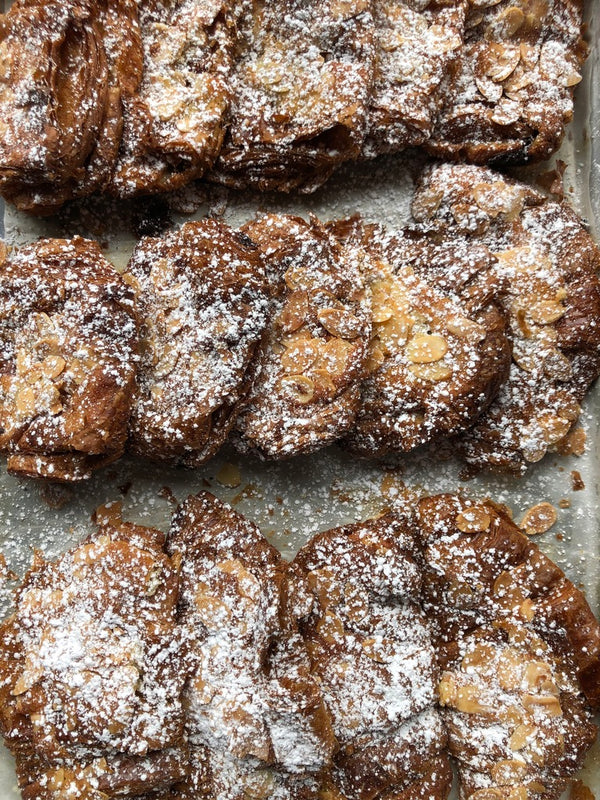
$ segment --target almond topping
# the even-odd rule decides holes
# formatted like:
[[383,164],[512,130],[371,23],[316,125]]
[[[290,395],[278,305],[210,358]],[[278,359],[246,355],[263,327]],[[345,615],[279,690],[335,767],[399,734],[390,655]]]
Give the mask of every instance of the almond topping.
[[448,351],[448,343],[442,336],[435,334],[422,334],[413,337],[406,347],[406,355],[411,362],[418,364],[429,364],[441,360]]
[[313,398],[315,390],[313,381],[304,375],[292,375],[281,378],[281,385],[284,393],[296,402],[303,405],[309,403]]
[[563,712],[558,697],[551,695],[542,695],[528,694],[529,693],[523,695],[522,701],[525,708],[531,710],[538,708],[549,716],[560,716]]
[[353,313],[345,309],[327,308],[319,311],[317,315],[319,321],[324,328],[332,335],[344,339],[354,339],[361,333],[361,325],[360,321]]
[[491,524],[491,516],[484,506],[475,505],[466,509],[455,517],[455,523],[459,530],[465,533],[471,533],[482,532],[488,530]]
[[556,523],[558,517],[557,512],[554,506],[546,501],[532,506],[524,515],[518,526],[529,536],[545,533]]
[[450,379],[453,373],[453,368],[446,364],[411,364],[409,367],[410,372],[418,379],[434,383],[444,381]]
[[522,749],[528,744],[528,740],[532,738],[538,729],[530,724],[520,724],[515,729],[511,735],[509,741],[509,746],[514,752]]

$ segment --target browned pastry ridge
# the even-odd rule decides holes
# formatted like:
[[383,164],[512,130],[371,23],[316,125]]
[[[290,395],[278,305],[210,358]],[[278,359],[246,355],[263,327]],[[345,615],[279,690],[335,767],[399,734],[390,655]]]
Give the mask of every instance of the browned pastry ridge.
[[186,726],[191,750],[191,775],[172,797],[185,798],[209,797],[221,800],[243,800],[247,798],[287,798],[300,800],[317,797],[321,771],[328,765],[335,741],[319,688],[310,672],[308,657],[294,620],[286,563],[253,524],[206,492],[187,500],[175,515],[169,537],[171,553],[183,560],[178,620],[185,630],[191,673],[185,689]]
[[212,177],[230,185],[256,187],[263,190],[311,191],[326,181],[337,165],[359,156],[366,128],[368,100],[373,76],[374,30],[369,0],[348,3],[335,0],[266,0],[260,3],[242,3],[237,59],[232,78],[232,121]]
[[600,706],[600,627],[581,592],[564,575],[511,521],[505,510],[490,501],[472,502],[455,496],[443,495],[422,500],[418,507],[419,529],[424,549],[423,609],[436,627],[441,666],[440,703],[448,731],[450,752],[457,759],[462,798],[476,800],[548,800],[560,797],[568,778],[578,770],[596,735],[590,706]]
[[403,516],[389,514],[373,520],[328,531],[313,538],[293,560],[299,595],[304,591],[312,601],[297,609],[314,677],[318,680],[340,745],[326,784],[324,797],[345,800],[446,798],[453,780],[446,749],[446,735],[436,707],[438,673],[429,623],[420,608],[421,576],[413,525]]
[[41,240],[9,255],[5,249],[0,268],[0,451],[8,455],[8,470],[16,474],[67,481],[81,480],[89,477],[93,469],[119,458],[124,451],[135,380],[138,329],[133,307],[133,293],[103,256],[96,242],[77,237],[71,240]]
[[432,153],[443,158],[463,159],[477,163],[500,161],[543,160],[557,149],[573,113],[573,88],[581,79],[580,71],[588,50],[582,38],[582,0],[478,0],[469,4],[465,26],[464,43],[456,67],[448,75],[444,93],[446,103],[427,146]]
[[488,169],[464,165],[436,165],[426,170],[413,200],[413,214],[423,231],[432,231],[450,241],[464,237],[488,247],[497,258],[493,269],[506,286],[506,293],[501,300],[509,320],[512,343],[512,362],[508,379],[502,385],[492,405],[460,441],[467,460],[472,464],[523,473],[529,463],[539,461],[548,450],[563,448],[580,412],[580,403],[591,384],[600,375],[600,253],[578,216],[564,203],[549,200],[526,185],[508,179]]
[[[443,435],[448,435],[467,429],[489,405],[508,373],[510,358],[505,319],[498,306],[500,286],[488,270],[493,258],[486,248],[455,244],[449,246],[405,233],[388,232],[381,226],[363,224],[358,217],[328,226],[343,240],[359,243],[366,251],[363,269],[372,294],[373,331],[368,365],[370,373],[362,383],[360,404],[356,419],[343,443],[353,451],[369,457],[380,457],[392,452],[407,451]],[[452,287],[434,285],[437,272],[444,272],[443,261],[461,274],[461,281],[453,281]]]
[[445,0],[415,3],[411,0],[373,0],[373,11],[375,30],[375,69],[368,109],[368,124],[362,155],[370,157],[387,152],[396,152],[410,146],[422,145],[430,138],[443,103],[444,79],[460,54],[464,25],[467,0]]
[[230,0],[211,2],[204,0],[145,0],[140,5],[140,31],[143,53],[143,77],[136,93],[128,95],[123,101],[124,129],[109,191],[123,197],[173,190],[201,176],[214,162],[222,145],[231,92],[229,76],[235,32]]
[[248,366],[267,322],[268,300],[265,274],[259,251],[248,238],[216,220],[208,219],[186,225],[162,238],[147,238],[138,243],[123,279],[134,289],[142,327],[140,341],[141,358],[137,388],[130,421],[130,450],[153,459],[198,466],[216,453],[227,437],[236,417],[239,405],[249,386]]
[[0,193],[20,209],[41,214],[51,213],[67,201],[105,188],[110,177],[121,139],[122,123],[122,99],[134,91],[141,77],[142,58],[137,26],[137,2],[130,0],[16,0],[2,20],[0,35],[0,120]]
[[298,217],[279,215],[268,215],[244,226],[242,230],[261,247],[272,277],[274,307],[264,342],[258,353],[253,384],[236,426],[241,450],[250,450],[268,458],[282,458],[301,453],[311,452],[334,442],[352,427],[360,403],[360,383],[365,374],[371,325],[369,299],[360,271],[361,252],[352,246],[341,245],[314,217],[308,222]]
[[98,532],[54,562],[47,562],[38,554],[16,597],[16,612],[0,626],[0,726],[6,742],[16,759],[18,780],[24,800],[63,800],[67,797],[91,800],[140,795],[166,787],[185,775],[187,766],[181,698],[184,679],[179,631],[176,626],[176,606],[178,594],[178,559],[167,557],[163,550],[165,536],[158,531],[121,522],[118,506],[111,507],[99,520]]

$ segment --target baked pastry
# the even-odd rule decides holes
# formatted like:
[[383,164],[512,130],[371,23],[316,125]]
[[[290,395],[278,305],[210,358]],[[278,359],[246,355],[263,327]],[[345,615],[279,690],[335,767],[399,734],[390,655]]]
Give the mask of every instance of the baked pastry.
[[438,157],[461,159],[479,163],[541,160],[550,156],[560,145],[566,125],[573,116],[573,89],[581,79],[581,68],[587,52],[582,36],[582,0],[480,0],[469,4],[465,26],[464,43],[457,65],[448,76],[444,92],[446,102],[426,147]]
[[222,144],[230,98],[229,74],[234,36],[234,23],[232,15],[233,0],[210,2],[204,0],[145,0],[140,5],[140,33],[143,50],[143,76],[137,91],[124,99],[124,129],[109,191],[123,197],[173,190],[199,177],[212,165]]
[[388,514],[376,519],[328,531],[313,538],[292,561],[299,585],[298,593],[307,591],[313,602],[300,615],[300,627],[310,656],[312,672],[319,683],[340,745],[329,778],[329,797],[363,800],[370,798],[446,798],[453,778],[446,752],[446,734],[435,706],[438,675],[428,620],[419,607],[421,576],[413,527],[402,515]]
[[68,200],[84,196],[107,186],[121,137],[122,121],[122,100],[135,90],[141,76],[142,56],[137,27],[137,2],[130,0],[16,0],[2,19],[0,39],[0,193],[20,209],[41,214],[52,213]]
[[221,800],[241,800],[245,798],[317,798],[320,771],[328,765],[335,741],[317,684],[311,676],[306,651],[292,615],[286,563],[253,524],[206,492],[188,499],[177,511],[169,537],[172,556],[183,559],[179,616],[190,650],[188,662],[192,670],[185,689],[186,725],[191,751],[191,775],[174,796],[185,798],[209,797]]
[[[356,419],[344,442],[351,450],[365,456],[380,457],[392,452],[407,451],[443,435],[448,435],[466,429],[490,403],[508,372],[510,353],[505,320],[497,305],[498,283],[488,271],[492,257],[487,249],[458,242],[447,245],[409,232],[388,233],[381,226],[367,225],[357,218],[329,226],[344,241],[359,241],[366,252],[364,266],[372,293],[373,332],[368,365],[371,373],[362,383],[361,402]],[[451,285],[434,285],[437,272],[443,272],[443,262],[449,263],[462,277]]]
[[76,481],[88,478],[93,470],[120,457],[124,451],[135,380],[137,352],[137,321],[133,308],[133,293],[103,256],[97,243],[77,237],[71,240],[46,239],[8,254],[5,248],[0,266],[0,451],[8,455],[8,468],[11,473],[62,481]]
[[582,594],[546,556],[512,523],[505,510],[490,501],[472,502],[450,494],[424,499],[418,505],[419,528],[424,548],[424,611],[436,627],[441,665],[440,702],[448,731],[450,752],[457,760],[462,797],[480,800],[511,798],[559,798],[569,777],[579,768],[596,735],[590,706],[600,705],[600,628]]
[[352,427],[360,403],[360,383],[365,374],[371,325],[369,300],[360,271],[361,254],[354,247],[339,244],[314,217],[308,222],[300,218],[281,215],[267,215],[241,229],[260,246],[272,275],[273,308],[271,321],[262,346],[258,351],[254,382],[236,426],[241,449],[250,450],[268,458],[282,458],[314,451],[335,441]]
[[529,187],[487,169],[462,165],[436,165],[426,170],[413,202],[413,215],[421,224],[421,228],[451,238],[457,234],[486,245],[497,258],[493,269],[508,287],[502,302],[508,316],[512,343],[512,362],[509,376],[491,406],[460,442],[468,463],[523,473],[529,463],[539,461],[547,451],[561,447],[578,418],[583,397],[600,372],[600,285],[597,273],[600,263],[600,253],[580,219],[566,204],[547,199]]
[[53,563],[44,560],[39,552],[17,593],[15,613],[0,625],[0,729],[7,745],[16,758],[18,782],[25,800],[62,800],[66,797],[94,799],[144,795],[167,787],[186,774],[187,766],[181,699],[184,678],[182,642],[176,627],[178,562],[163,553],[164,535],[158,531],[122,522],[117,503],[99,515],[97,532]]
[[267,321],[267,292],[265,275],[259,251],[249,239],[214,218],[188,224],[162,238],[145,238],[138,244],[123,278],[136,292],[138,311],[142,320],[140,368],[130,423],[130,448],[136,453],[150,458],[197,466],[215,454],[227,437],[249,383],[248,367]]
[[333,0],[267,0],[261,3],[243,3],[240,13],[240,36],[232,80],[233,92],[232,121],[212,177],[233,186],[252,186],[262,190],[311,191],[326,181],[337,165],[359,156],[365,132],[367,107],[372,82],[374,50],[373,45],[374,29],[369,0],[350,3]]
[[367,132],[362,154],[368,158],[387,152],[396,152],[406,147],[423,145],[430,137],[443,102],[442,89],[444,79],[455,62],[461,48],[467,0],[415,2],[411,0],[373,0],[373,11],[375,30],[375,70],[369,103]]

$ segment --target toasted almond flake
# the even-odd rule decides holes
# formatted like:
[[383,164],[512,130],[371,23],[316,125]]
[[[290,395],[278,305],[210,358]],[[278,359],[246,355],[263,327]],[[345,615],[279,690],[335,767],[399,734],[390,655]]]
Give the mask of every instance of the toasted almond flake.
[[518,751],[524,748],[534,736],[538,729],[534,725],[528,724],[519,724],[512,733],[509,740],[509,747],[514,751]]
[[557,512],[554,506],[547,502],[542,502],[535,505],[526,511],[518,526],[529,536],[545,533],[556,523],[558,517]]
[[529,307],[528,314],[532,321],[538,324],[544,325],[548,325],[558,320],[566,313],[566,309],[560,303],[553,301],[546,301],[542,300]]
[[345,309],[329,308],[319,310],[317,317],[322,326],[332,335],[344,339],[354,339],[361,333],[361,324],[359,319],[351,312]]
[[216,476],[217,481],[223,486],[233,488],[240,486],[242,480],[239,466],[229,462],[225,462],[219,471]]
[[410,371],[416,378],[431,382],[438,382],[450,379],[453,373],[453,368],[449,365],[442,363],[434,363],[430,364],[412,364],[408,367]]
[[488,511],[484,506],[474,505],[457,515],[455,519],[455,523],[459,530],[465,533],[471,533],[482,532],[488,530],[491,524],[491,517]]
[[528,710],[539,709],[549,716],[561,716],[563,712],[558,697],[551,695],[542,695],[525,693],[522,698],[523,705]]
[[524,776],[527,771],[528,767],[526,762],[513,759],[507,759],[495,763],[490,769],[490,773],[494,781],[499,784],[504,785],[518,783]]
[[408,343],[406,349],[406,356],[412,363],[419,364],[429,364],[441,360],[448,351],[448,343],[443,337],[437,334],[421,334],[413,337]]
[[284,376],[281,380],[281,386],[284,393],[293,400],[298,403],[303,405],[309,403],[313,398],[315,389],[313,381],[305,375],[296,374],[294,375]]

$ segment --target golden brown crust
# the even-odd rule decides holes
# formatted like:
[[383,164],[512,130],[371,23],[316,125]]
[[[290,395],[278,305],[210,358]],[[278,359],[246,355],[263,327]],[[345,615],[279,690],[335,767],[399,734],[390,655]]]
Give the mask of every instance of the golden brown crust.
[[248,367],[267,321],[267,292],[265,275],[259,251],[246,237],[213,218],[187,224],[162,239],[148,238],[139,243],[123,278],[134,289],[142,325],[140,348],[142,353],[137,390],[130,422],[130,448],[134,452],[149,458],[197,466],[213,456],[226,439],[235,421],[239,405],[248,387]]
[[512,522],[504,510],[490,501],[472,502],[449,494],[423,499],[418,506],[420,533],[424,547],[424,605],[437,627],[441,666],[440,699],[450,736],[450,752],[458,758],[463,797],[559,797],[567,779],[579,768],[596,734],[587,702],[599,706],[600,628],[583,595],[563,574]]
[[26,798],[60,798],[69,795],[69,785],[77,797],[113,797],[125,793],[138,795],[163,787],[186,774],[181,693],[185,676],[182,667],[181,641],[176,628],[178,561],[163,554],[164,536],[158,531],[121,522],[119,508],[114,505],[98,518],[99,531],[55,562],[47,562],[38,554],[16,597],[16,612],[0,626],[1,669],[2,673],[0,723],[6,743],[16,758],[19,783]]
[[3,18],[0,39],[3,67],[0,78],[0,187],[3,195],[20,209],[41,214],[51,213],[68,200],[87,195],[107,185],[120,142],[122,126],[122,99],[134,90],[141,74],[141,52],[137,35],[137,6],[134,0],[68,0],[64,2],[42,2],[38,0],[17,0]]
[[369,104],[367,133],[363,147],[363,155],[369,157],[388,152],[396,152],[410,146],[423,145],[430,137],[444,99],[442,90],[444,78],[458,57],[461,48],[467,0],[416,3],[411,0],[374,0],[373,11],[375,30],[375,71]]
[[308,222],[300,218],[280,215],[269,215],[244,226],[243,231],[260,246],[272,275],[274,309],[264,342],[258,353],[255,378],[245,407],[238,419],[237,430],[241,438],[241,446],[269,458],[282,458],[313,451],[333,442],[352,427],[360,399],[360,382],[364,375],[371,324],[369,302],[360,271],[360,251],[339,244],[314,217]]
[[359,155],[365,131],[367,107],[373,69],[373,23],[368,0],[350,3],[336,0],[266,0],[260,3],[241,4],[239,25],[241,33],[233,82],[232,122],[212,177],[231,185],[256,187],[262,190],[311,191],[324,182],[338,165]]
[[476,163],[539,160],[546,158],[560,146],[566,124],[573,118],[573,89],[581,79],[580,71],[588,50],[582,38],[582,1],[578,0],[480,0],[470,3],[465,29],[465,41],[455,71],[448,76],[445,94],[447,102],[427,147],[436,156],[466,160]]
[[143,77],[136,93],[127,97],[124,102],[124,131],[109,190],[122,197],[173,190],[199,177],[212,165],[221,147],[231,92],[229,78],[234,31],[231,0],[206,0],[150,0],[140,6],[140,31],[143,53]]
[[8,456],[8,469],[14,473],[66,481],[80,480],[90,476],[92,469],[115,460],[123,454],[134,385],[138,334],[132,293],[103,255],[97,243],[77,237],[71,240],[42,240],[4,257],[0,270],[0,447]]
[[292,614],[285,562],[253,524],[206,492],[188,499],[175,515],[169,539],[171,551],[183,558],[179,619],[190,645],[193,670],[186,687],[187,730],[192,754],[192,777],[180,789],[182,798],[197,796],[200,786],[208,796],[232,799],[273,797],[292,798],[316,797],[319,773],[328,763],[335,741],[319,689],[310,674],[308,660]]
[[333,728],[341,745],[329,778],[330,796],[357,799],[397,797],[446,797],[451,783],[451,772],[445,751],[445,733],[435,707],[437,670],[427,621],[418,606],[421,578],[413,526],[404,518],[390,513],[379,518],[318,534],[300,551],[293,562],[299,594],[304,590],[312,602],[299,609],[301,629],[311,660],[312,672],[318,681],[333,721]]
[[[356,421],[345,442],[353,452],[372,457],[381,457],[390,452],[408,451],[437,437],[467,429],[491,402],[508,371],[510,352],[505,320],[497,305],[500,286],[488,272],[493,256],[484,248],[475,248],[464,242],[441,243],[409,232],[389,233],[379,226],[367,225],[356,219],[329,226],[343,239],[358,240],[364,249],[366,279],[372,291],[373,333],[370,347],[369,376],[363,381],[361,403]],[[461,277],[461,282],[453,281],[450,287],[434,279],[436,275],[444,272],[444,264],[450,264]]]
[[523,473],[528,463],[539,461],[547,451],[560,447],[578,419],[582,399],[600,371],[600,284],[597,273],[600,265],[600,253],[577,215],[564,203],[548,200],[531,188],[492,171],[474,166],[438,165],[426,170],[413,202],[413,214],[421,228],[448,239],[464,237],[487,246],[498,260],[492,269],[507,287],[501,302],[508,316],[512,343],[512,362],[509,375],[489,409],[460,443],[470,464]]

